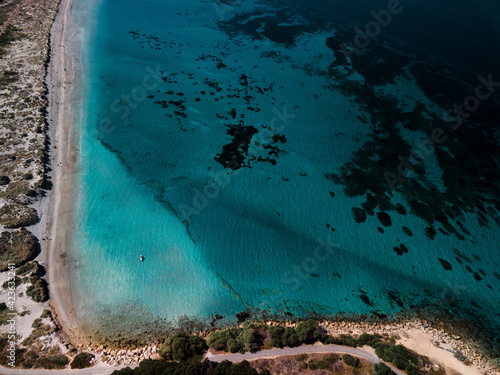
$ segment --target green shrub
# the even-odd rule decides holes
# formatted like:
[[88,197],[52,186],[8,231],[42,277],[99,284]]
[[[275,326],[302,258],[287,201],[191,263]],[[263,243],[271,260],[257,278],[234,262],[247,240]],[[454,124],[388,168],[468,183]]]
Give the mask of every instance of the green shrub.
[[374,366],[374,371],[375,371],[374,375],[395,375],[395,374],[388,366],[381,362],[380,363],[376,363]]
[[258,375],[256,371],[249,365],[248,361],[245,360],[237,364],[232,364],[231,362],[225,361],[217,364],[213,363],[214,368],[211,369],[209,373],[211,375]]
[[407,365],[404,370],[405,370],[408,375],[418,375],[418,371],[417,370],[414,366],[410,364],[411,365]]
[[23,340],[21,344],[25,346],[28,346],[32,344],[40,337],[48,335],[53,332],[52,331],[52,327],[49,325],[38,324],[34,322],[35,325],[37,325],[31,333],[27,338]]
[[32,326],[32,328],[38,328],[42,326],[43,325],[41,321],[41,318],[37,318],[33,321]]
[[134,375],[134,370],[128,367],[127,367],[120,370],[116,370],[111,373],[111,375]]
[[463,362],[467,359],[465,355],[461,352],[459,351],[455,351],[453,354],[454,357],[460,361]]
[[16,231],[5,231],[0,234],[0,273],[8,269],[8,263],[14,263],[18,267],[35,258],[38,252],[37,242],[34,235],[24,228],[22,228]]
[[339,359],[339,356],[338,356],[334,354],[327,354],[323,359],[323,361],[329,363],[331,365]]
[[26,290],[26,295],[28,296],[36,302],[46,302],[49,298],[48,286],[47,282],[43,279],[36,275],[34,275],[29,278],[29,282],[32,284]]
[[31,351],[26,352],[24,356],[24,361],[22,364],[22,368],[27,369],[33,368],[36,362],[39,357],[33,350],[29,350]]
[[319,368],[318,363],[316,360],[313,359],[309,361],[308,364],[309,369],[315,371],[313,370],[317,370]]
[[408,365],[413,364],[418,364],[418,360],[416,356],[403,346],[401,345],[394,345],[387,343],[379,342],[374,345],[377,356],[386,362],[390,362],[394,364],[397,368],[404,370]]
[[69,362],[68,357],[67,357],[63,355],[58,355],[54,356],[46,357],[41,357],[37,359],[32,368],[53,369],[62,369],[66,367],[66,366]]
[[354,367],[358,367],[360,362],[359,359],[352,356],[348,354],[344,354],[342,358],[343,361],[346,365]]
[[75,356],[70,366],[73,369],[79,369],[86,368],[91,366],[91,362],[94,357],[94,355],[89,353],[83,352]]
[[337,336],[335,337],[331,337],[331,339],[328,339],[330,345],[331,344],[342,345],[352,347],[357,347],[358,345],[357,340],[351,336],[342,334],[342,335]]
[[357,342],[357,346],[362,347],[362,346],[367,345],[374,347],[379,341],[380,343],[380,335],[376,334],[371,335],[366,333],[362,333],[357,339],[356,342]]
[[309,358],[308,354],[304,354],[306,353],[297,355],[294,357],[296,361],[305,361]]

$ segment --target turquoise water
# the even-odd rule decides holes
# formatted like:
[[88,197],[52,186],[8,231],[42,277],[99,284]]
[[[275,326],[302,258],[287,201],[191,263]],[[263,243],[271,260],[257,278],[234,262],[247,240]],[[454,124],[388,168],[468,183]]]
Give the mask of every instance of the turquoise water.
[[[394,191],[388,190],[383,171],[397,172],[399,151],[437,126],[430,119],[441,118],[453,97],[439,100],[440,87],[429,88],[429,77],[405,67],[416,59],[407,44],[399,49],[374,42],[363,56],[370,61],[385,61],[384,67],[370,71],[339,65],[343,59],[328,41],[351,41],[353,36],[346,24],[306,7],[245,1],[223,8],[215,3],[190,0],[182,2],[151,0],[101,0],[90,6],[77,3],[74,14],[91,11],[95,24],[85,32],[83,68],[84,98],[80,121],[80,167],[74,244],[76,303],[79,318],[103,335],[112,338],[177,326],[185,318],[208,324],[236,322],[236,314],[292,316],[387,315],[424,309],[482,323],[490,338],[499,322],[499,256],[498,186],[494,176],[497,160],[490,160],[498,149],[488,111],[477,116],[475,136],[488,138],[488,155],[481,155],[471,137],[460,133],[425,159],[424,170],[419,169]],[[457,163],[463,166],[463,191],[453,191]],[[480,169],[461,160],[461,148],[475,161],[486,158]],[[367,220],[357,223],[352,208],[362,209]],[[451,82],[465,83],[443,67]],[[373,95],[391,100],[390,110]],[[447,88],[460,98],[468,92]],[[390,215],[390,224],[380,215],[381,211]],[[424,214],[415,201],[427,204]],[[491,177],[491,185],[477,183]],[[409,126],[404,121],[413,112]]]

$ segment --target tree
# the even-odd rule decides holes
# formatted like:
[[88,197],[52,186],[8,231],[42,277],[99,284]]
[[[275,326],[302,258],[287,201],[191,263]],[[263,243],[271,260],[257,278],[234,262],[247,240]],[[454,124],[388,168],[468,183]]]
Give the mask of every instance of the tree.
[[240,351],[242,349],[241,344],[240,342],[235,339],[232,338],[227,341],[227,348],[231,353],[235,353]]
[[254,342],[255,344],[255,335],[256,331],[254,329],[250,328],[245,330],[244,330],[242,334],[241,335],[241,341],[243,345],[243,349],[246,351],[250,351],[256,348],[255,347]]
[[373,375],[395,375],[395,374],[388,366],[381,362],[374,364],[374,368],[375,374]]
[[244,330],[240,328],[231,327],[233,328],[228,328],[218,331],[211,333],[208,339],[208,345],[215,348],[217,350],[225,351],[228,350],[227,344],[230,339],[237,339],[240,334]]
[[271,346],[276,347],[282,347],[283,345],[283,340],[282,342],[284,331],[285,333],[285,328],[284,328],[280,326],[269,326],[267,330],[268,334],[270,338],[270,342]]
[[159,355],[166,360],[170,360],[183,361],[188,359],[197,355],[202,355],[208,348],[205,340],[197,336],[189,336],[184,333],[178,333],[173,336],[166,339],[159,351]]
[[294,347],[299,345],[300,343],[297,335],[294,329],[290,327],[286,327],[282,338],[282,344],[285,346]]
[[249,365],[248,361],[245,360],[234,366],[230,361],[224,361],[218,364],[214,364],[215,366],[209,371],[210,375],[258,375],[256,371]]
[[312,343],[316,341],[320,338],[320,334],[318,330],[318,323],[312,319],[306,320],[308,321],[298,323],[296,329],[296,333],[300,342],[303,343]]

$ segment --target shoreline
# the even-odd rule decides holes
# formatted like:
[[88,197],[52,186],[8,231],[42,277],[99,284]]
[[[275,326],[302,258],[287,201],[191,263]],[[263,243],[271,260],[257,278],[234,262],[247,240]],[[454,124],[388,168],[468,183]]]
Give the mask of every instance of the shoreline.
[[[481,375],[485,374],[492,375],[500,375],[500,370],[496,367],[483,355],[473,349],[470,344],[461,337],[452,334],[424,320],[415,318],[396,322],[354,322],[327,320],[318,320],[320,326],[324,328],[329,335],[338,336],[343,334],[357,336],[365,332],[371,334],[377,333],[383,336],[397,338],[397,343],[402,345],[420,355],[428,357],[431,362],[447,370],[446,374]],[[162,345],[157,339],[153,344],[128,350],[100,345],[83,346],[81,350],[95,354],[96,363],[105,363],[112,366],[136,364],[145,359],[159,359],[157,352]],[[268,326],[275,325],[295,328],[297,324],[295,321],[270,321],[255,321]],[[470,362],[469,366],[454,357],[454,351],[461,351]],[[219,329],[199,331],[195,334],[206,339],[211,332],[218,331]],[[230,353],[209,351],[206,358],[213,359],[220,355],[226,355]],[[321,348],[322,343],[316,343],[308,346]]]
[[68,234],[72,209],[71,199],[75,164],[77,160],[77,150],[74,144],[72,94],[71,84],[65,83],[74,81],[75,75],[74,58],[66,53],[66,44],[73,0],[61,0],[55,20],[52,26],[50,40],[50,60],[46,81],[49,91],[49,104],[47,115],[52,142],[54,146],[51,160],[53,188],[47,198],[49,202],[48,206],[46,231],[50,240],[45,242],[47,247],[48,280],[50,295],[49,305],[54,314],[54,319],[66,341],[76,344],[81,341],[81,334],[74,311],[70,278],[70,267],[66,251],[68,244]]

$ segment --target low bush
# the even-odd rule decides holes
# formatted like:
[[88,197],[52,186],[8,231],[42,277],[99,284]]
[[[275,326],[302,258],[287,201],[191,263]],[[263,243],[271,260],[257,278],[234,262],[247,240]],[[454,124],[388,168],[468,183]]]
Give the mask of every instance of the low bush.
[[342,358],[343,361],[346,365],[354,367],[358,367],[360,362],[359,359],[352,356],[348,354],[344,354]]
[[47,282],[43,279],[36,275],[34,275],[29,278],[29,282],[32,284],[26,289],[26,295],[30,297],[33,301],[38,302],[46,302],[49,298],[48,286]]
[[9,263],[14,263],[18,267],[35,258],[38,253],[37,241],[34,235],[24,228],[14,231],[5,231],[0,234],[0,272],[7,271]]
[[301,354],[297,355],[294,357],[296,361],[306,361],[309,357],[309,355],[304,353],[305,354]]
[[128,368],[114,371],[111,375],[175,375],[179,374],[216,375],[270,375],[269,371],[264,370],[259,374],[251,367],[247,361],[243,361],[237,364],[234,364],[228,361],[224,361],[220,363],[216,363],[206,360],[202,362],[202,356],[196,356],[186,361],[176,362],[166,362],[163,360],[145,360],[141,362],[137,368],[133,369]]
[[81,369],[86,368],[91,366],[91,362],[94,357],[94,355],[89,353],[83,352],[75,356],[70,366],[73,369]]
[[388,343],[378,342],[375,346],[375,351],[378,357],[387,362],[391,362],[398,368],[402,370],[406,370],[406,368],[418,363],[417,357],[402,345],[393,345]]
[[67,357],[63,355],[58,355],[54,356],[46,357],[41,357],[36,360],[32,368],[49,369],[62,369],[66,367],[66,366],[69,362],[68,357]]
[[467,359],[465,355],[461,352],[459,351],[455,351],[453,354],[455,358],[462,362],[463,362]]
[[374,371],[375,371],[374,375],[395,375],[395,374],[388,366],[381,362],[380,363],[376,363],[374,366]]

